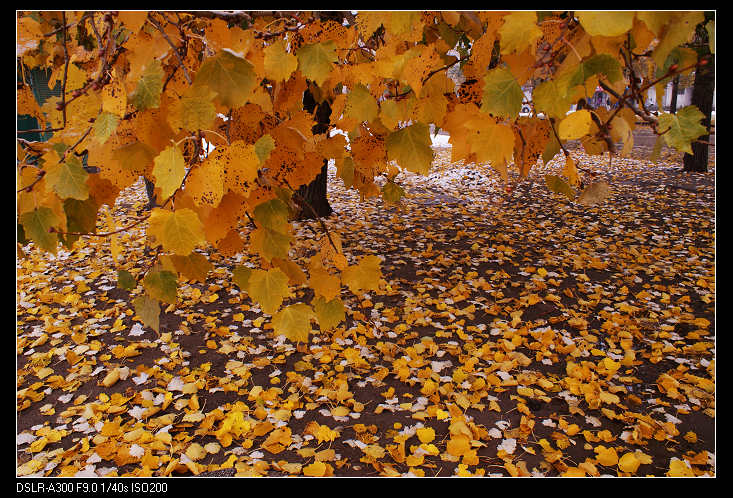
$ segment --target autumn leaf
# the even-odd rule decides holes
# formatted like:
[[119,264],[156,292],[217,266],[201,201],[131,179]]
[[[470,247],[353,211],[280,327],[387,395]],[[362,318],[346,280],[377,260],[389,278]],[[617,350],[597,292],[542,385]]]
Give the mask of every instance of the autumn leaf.
[[603,36],[610,37],[622,35],[632,28],[635,15],[635,11],[615,12],[579,11],[576,13],[581,25],[587,33],[593,36]]
[[46,187],[47,191],[53,190],[60,198],[64,199],[69,198],[81,200],[87,199],[89,195],[89,189],[86,183],[89,174],[84,170],[80,160],[73,155],[69,155],[64,162],[58,162],[47,166],[47,173],[45,177]]
[[359,122],[364,121],[370,122],[374,120],[379,112],[379,108],[376,101],[365,86],[361,85],[357,85],[348,93],[344,115],[347,117],[354,119]]
[[203,231],[203,226],[197,214],[193,210],[186,208],[172,211],[156,208],[150,214],[149,233],[155,237],[165,250],[181,256],[188,256],[197,246],[205,244],[205,237]]
[[505,16],[503,25],[499,29],[499,33],[501,40],[501,46],[502,52],[506,53],[517,52],[521,53],[528,47],[532,46],[537,38],[542,37],[542,32],[537,25],[537,16],[535,12],[524,11],[520,12],[513,12]]
[[310,321],[316,317],[311,307],[302,303],[287,306],[278,312],[273,317],[272,322],[274,333],[278,335],[282,334],[293,342],[308,342],[308,338],[311,331]]
[[175,304],[177,296],[177,288],[176,275],[170,271],[152,271],[147,273],[143,280],[143,285],[150,297],[171,304]]
[[688,154],[692,154],[691,142],[699,137],[708,133],[706,129],[700,122],[704,119],[704,115],[694,106],[687,106],[674,113],[664,113],[659,116],[659,127],[661,131],[665,131],[664,136],[667,145]]
[[321,330],[325,331],[333,329],[345,320],[345,309],[342,300],[337,297],[327,301],[324,297],[320,296],[313,300],[312,307]]
[[576,140],[586,135],[591,131],[592,119],[589,111],[584,109],[572,113],[566,117],[559,123],[558,130],[558,135],[561,140]]
[[418,122],[394,132],[390,133],[386,140],[386,149],[389,160],[395,160],[402,167],[419,174],[427,174],[433,159],[433,152],[431,148],[431,143],[428,126]]
[[343,270],[342,275],[342,282],[355,294],[361,291],[374,290],[378,288],[381,275],[381,259],[377,256],[364,256],[358,264],[350,266]]
[[182,97],[172,104],[168,110],[168,122],[173,130],[177,131],[182,129],[193,132],[200,130],[206,130],[211,129],[217,114],[213,101],[217,94],[206,85],[192,86]]
[[578,197],[578,202],[584,205],[589,206],[603,202],[612,193],[607,182],[599,181],[588,186],[582,191]]
[[130,96],[130,101],[138,111],[143,111],[147,109],[160,107],[160,98],[163,86],[163,81],[164,73],[161,62],[155,59],[146,65],[146,66],[134,92]]
[[42,207],[26,212],[20,216],[20,222],[26,235],[43,250],[56,254],[58,242],[58,238],[56,234],[51,232],[50,229],[58,225],[59,219],[53,211],[46,207]]
[[217,94],[215,100],[225,107],[234,108],[243,106],[251,96],[256,84],[256,75],[252,65],[249,61],[227,51],[220,51],[213,57],[206,59],[197,72],[193,83],[194,87],[205,86]]
[[278,268],[273,268],[267,271],[261,270],[253,270],[250,275],[247,281],[247,292],[255,301],[259,303],[264,312],[271,315],[275,313],[280,307],[285,297],[289,294],[288,281],[288,276]]
[[263,49],[264,55],[264,68],[268,78],[274,81],[285,81],[289,79],[291,74],[298,68],[298,58],[286,50],[285,40],[278,40]]
[[502,67],[497,68],[487,71],[484,81],[484,88],[481,103],[481,110],[500,118],[507,118],[511,119],[516,118],[521,109],[524,95],[520,86],[517,82],[512,73],[507,69]]
[[99,143],[104,144],[107,140],[114,132],[118,126],[119,120],[118,116],[109,112],[102,112],[95,121],[93,129],[95,138]]
[[545,181],[549,189],[554,192],[564,195],[569,199],[572,200],[575,198],[576,193],[563,179],[558,176],[549,174],[545,176]]
[[177,146],[169,146],[162,151],[155,157],[154,161],[153,174],[155,178],[155,186],[161,189],[161,194],[163,199],[169,198],[180,186],[186,172],[185,161],[181,152]]
[[136,315],[139,317],[143,324],[151,328],[157,332],[159,332],[160,322],[160,308],[157,300],[151,298],[146,295],[142,295],[132,300]]
[[337,56],[335,52],[336,47],[334,41],[330,41],[308,44],[304,45],[297,50],[296,54],[298,61],[298,68],[306,78],[313,81],[320,86],[325,81],[332,69],[334,64],[337,60]]

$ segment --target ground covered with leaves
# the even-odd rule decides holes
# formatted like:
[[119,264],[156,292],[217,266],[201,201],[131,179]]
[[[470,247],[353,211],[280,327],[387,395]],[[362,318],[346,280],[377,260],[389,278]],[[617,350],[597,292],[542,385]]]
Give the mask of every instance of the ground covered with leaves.
[[[270,319],[232,281],[233,266],[258,262],[245,256],[209,256],[216,264],[205,283],[183,281],[178,290],[178,303],[163,313],[159,335],[139,322],[129,303],[136,294],[117,287],[117,270],[126,269],[136,276],[147,259],[142,228],[120,237],[123,259],[112,261],[109,239],[83,238],[72,252],[60,250],[56,258],[33,250],[17,261],[17,474],[27,476],[176,476],[187,475],[266,476],[510,476],[688,476],[715,475],[715,167],[705,174],[681,174],[681,157],[665,151],[657,165],[638,157],[601,159],[572,150],[579,164],[610,182],[611,196],[602,204],[586,208],[546,189],[544,174],[562,174],[562,155],[531,173],[529,179],[508,192],[488,166],[449,163],[449,149],[439,149],[431,176],[401,175],[396,179],[408,193],[400,206],[385,206],[380,198],[362,201],[337,178],[330,178],[330,201],[336,213],[325,223],[341,237],[350,262],[368,254],[383,255],[381,290],[359,297],[345,291],[346,323],[326,334],[315,328],[308,343],[294,344],[271,333]],[[298,256],[305,262],[324,235],[316,222],[296,222]],[[114,209],[119,222],[144,210],[144,187],[139,183],[120,197]],[[290,301],[305,297],[306,288],[297,288]]]

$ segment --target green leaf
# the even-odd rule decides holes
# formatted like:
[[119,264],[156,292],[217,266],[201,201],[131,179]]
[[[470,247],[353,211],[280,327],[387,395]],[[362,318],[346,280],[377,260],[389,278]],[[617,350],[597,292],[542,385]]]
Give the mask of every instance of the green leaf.
[[572,104],[571,100],[567,95],[567,87],[554,80],[548,80],[536,86],[533,92],[533,101],[536,110],[542,112],[548,117],[563,119],[566,115]]
[[350,92],[347,97],[346,106],[344,112],[344,116],[348,118],[352,118],[360,122],[369,122],[375,119],[380,111],[376,101],[369,91],[364,85],[358,84]]
[[74,154],[69,154],[64,163],[58,163],[48,166],[45,178],[47,191],[53,190],[61,199],[71,198],[81,200],[87,199],[89,195],[89,189],[86,183],[89,174],[85,171],[81,162]]
[[617,59],[608,54],[598,54],[587,59],[580,64],[578,68],[569,81],[568,88],[584,84],[587,79],[592,76],[598,74],[603,74],[612,84],[623,77],[620,64]]
[[213,102],[217,94],[207,86],[200,85],[190,87],[181,98],[171,105],[168,115],[168,122],[175,131],[182,129],[193,132],[200,130],[211,129],[217,115],[215,106]]
[[125,270],[118,270],[117,276],[118,280],[118,287],[125,290],[133,290],[137,285],[136,281],[132,274]]
[[252,248],[269,262],[274,258],[287,259],[288,255],[289,247],[292,237],[283,233],[263,227],[260,227],[250,233],[250,243]]
[[254,145],[255,153],[262,164],[266,161],[269,156],[271,152],[275,148],[275,144],[274,140],[271,135],[265,134],[256,141]]
[[[97,212],[99,207],[91,196],[87,199],[82,201],[70,198],[64,201],[64,211],[66,215],[68,232],[90,233],[94,233],[96,230]],[[60,235],[61,240],[67,248],[71,248],[74,242],[81,237],[78,235],[67,234],[69,235]]]
[[661,150],[665,140],[664,135],[659,135],[656,140],[651,154],[649,160],[657,164],[658,164],[660,158]]
[[487,112],[496,117],[514,119],[520,111],[524,95],[520,86],[508,68],[502,67],[498,67],[487,72],[484,78],[484,87],[481,108],[482,112]]
[[143,295],[131,300],[136,314],[143,324],[151,328],[157,333],[159,333],[160,307],[158,301],[146,295]]
[[542,156],[543,163],[546,164],[550,162],[561,150],[561,146],[560,142],[556,138],[554,133],[552,133],[549,139],[545,149]]
[[675,114],[665,113],[659,116],[659,123],[658,128],[663,134],[667,145],[688,154],[692,154],[691,142],[699,137],[707,134],[707,129],[700,123],[705,117],[701,111],[695,106],[688,106],[681,109]]
[[119,121],[119,117],[113,113],[107,112],[102,112],[96,119],[93,127],[94,137],[99,144],[104,144],[111,135],[117,128]]
[[156,156],[154,160],[153,175],[155,178],[155,186],[160,188],[162,199],[167,199],[179,188],[186,173],[186,167],[185,160],[181,151],[177,146],[172,145],[167,147]]
[[253,270],[248,281],[248,293],[253,300],[260,304],[263,312],[272,315],[279,309],[285,297],[289,294],[288,279],[287,275],[278,268],[272,268],[266,271],[262,270]]
[[313,300],[313,308],[319,325],[321,330],[325,331],[333,329],[345,320],[345,309],[342,300],[337,297],[330,301],[326,301],[325,297],[319,296]]
[[147,273],[143,281],[143,285],[149,295],[154,298],[169,304],[175,304],[177,299],[177,281],[176,274],[169,271],[163,270],[161,271],[152,271]]
[[252,274],[253,269],[245,266],[236,266],[233,271],[233,280],[236,285],[243,291],[249,293],[249,280]]
[[213,57],[206,60],[197,72],[194,82],[194,86],[205,85],[218,94],[216,100],[225,107],[236,108],[243,106],[252,95],[257,83],[257,78],[253,67],[250,62],[227,51],[223,50]]
[[271,199],[256,206],[254,210],[254,219],[260,226],[282,234],[287,234],[289,228],[288,215],[288,209],[286,204],[280,199]]
[[545,175],[545,181],[549,189],[554,192],[564,195],[572,201],[575,197],[575,192],[561,177],[554,175],[547,174],[549,175]]
[[290,340],[294,342],[307,342],[311,330],[310,321],[316,317],[311,307],[303,303],[298,303],[284,308],[273,316],[272,322],[274,335],[284,335]]
[[49,229],[58,225],[60,221],[54,212],[44,206],[25,213],[20,216],[20,221],[27,237],[43,250],[56,254],[58,241],[57,233],[50,233]]
[[392,181],[388,181],[383,187],[381,191],[384,201],[388,203],[395,203],[399,202],[401,198],[405,195],[404,189],[400,186]]
[[433,151],[431,147],[432,143],[429,134],[429,127],[423,123],[417,122],[411,125],[394,132],[390,133],[386,140],[386,147],[388,159],[397,161],[400,166],[416,173],[423,174],[427,174],[431,166],[433,158]]
[[134,92],[130,97],[130,101],[138,111],[143,111],[150,108],[158,108],[160,104],[160,98],[163,86],[164,72],[162,64],[159,60],[155,59],[146,66]]
[[334,42],[330,40],[329,41],[303,45],[298,50],[296,55],[298,59],[298,67],[302,74],[308,79],[313,81],[320,87],[330,74],[334,64],[338,59],[335,51],[336,47]]

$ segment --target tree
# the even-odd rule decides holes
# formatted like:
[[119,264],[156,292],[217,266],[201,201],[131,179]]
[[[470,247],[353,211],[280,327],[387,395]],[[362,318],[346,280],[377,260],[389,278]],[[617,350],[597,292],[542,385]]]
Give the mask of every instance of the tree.
[[704,65],[696,69],[691,104],[699,109],[704,116],[702,124],[708,131],[692,144],[692,154],[686,153],[683,159],[683,170],[689,172],[707,172],[708,158],[713,100],[715,88],[715,70],[714,55],[711,51],[711,34],[714,27],[714,13],[706,13],[705,22],[697,25],[695,39],[695,48],[700,59],[708,62]]
[[[120,275],[120,284],[133,291],[135,312],[144,323],[158,330],[162,303],[176,303],[176,277],[203,281],[212,266],[205,252],[248,253],[259,257],[260,268],[235,267],[233,280],[272,317],[273,331],[297,341],[306,341],[313,320],[323,329],[336,326],[343,317],[342,292],[363,293],[380,286],[380,259],[376,254],[349,259],[328,220],[327,165],[332,159],[338,178],[364,198],[381,196],[385,203],[401,203],[400,174],[428,174],[433,159],[430,125],[451,133],[452,159],[489,163],[507,184],[521,182],[541,157],[546,162],[561,152],[567,157],[564,176],[546,177],[548,188],[582,204],[602,202],[608,186],[591,182],[564,143],[579,139],[588,154],[625,154],[637,119],[645,121],[675,149],[692,152],[690,144],[706,133],[702,113],[694,105],[660,116],[645,109],[644,98],[650,87],[663,88],[675,75],[711,66],[686,47],[704,17],[701,12],[294,12],[250,11],[136,12],[21,12],[17,12],[17,65],[51,70],[50,84],[61,83],[61,96],[40,106],[25,83],[17,91],[18,112],[38,118],[40,129],[18,131],[18,243],[55,253],[60,242],[70,250],[81,236],[111,237],[143,224],[151,248],[135,275]],[[110,208],[121,191],[146,178],[156,205],[125,227],[117,227]],[[296,262],[290,250],[296,245],[290,221],[318,217],[319,247],[307,263]],[[581,105],[598,84],[619,104],[611,111],[586,109]],[[282,306],[292,285],[311,287],[311,302]],[[533,81],[530,116],[520,116],[526,81]],[[25,140],[32,132],[54,132],[48,143]],[[458,68],[467,79],[457,87],[446,73]],[[637,70],[645,65],[653,70],[651,81]],[[125,250],[112,243],[117,258]],[[88,166],[81,165],[80,154],[88,156]]]

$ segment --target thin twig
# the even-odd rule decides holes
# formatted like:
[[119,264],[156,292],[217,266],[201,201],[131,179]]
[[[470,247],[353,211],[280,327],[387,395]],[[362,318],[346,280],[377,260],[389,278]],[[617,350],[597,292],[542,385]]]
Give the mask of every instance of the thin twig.
[[149,22],[160,32],[163,37],[171,47],[178,61],[180,66],[184,70],[184,75],[188,83],[191,85],[192,81],[182,59],[177,47],[173,43],[158,22],[154,20],[149,13],[147,20]]

